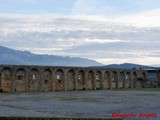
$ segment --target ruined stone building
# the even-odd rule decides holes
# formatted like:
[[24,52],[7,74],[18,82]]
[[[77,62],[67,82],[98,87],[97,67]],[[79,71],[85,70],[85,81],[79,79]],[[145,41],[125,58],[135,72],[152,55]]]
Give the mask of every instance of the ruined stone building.
[[[46,66],[41,66],[9,65],[0,65],[0,91],[3,92],[42,92],[63,91],[70,91],[87,90],[112,89],[131,88],[140,87],[144,87],[146,86],[147,76],[147,71],[146,71],[142,69],[108,69],[97,68],[87,67],[68,67]],[[160,70],[156,73],[160,76]],[[160,77],[157,78],[160,79]]]

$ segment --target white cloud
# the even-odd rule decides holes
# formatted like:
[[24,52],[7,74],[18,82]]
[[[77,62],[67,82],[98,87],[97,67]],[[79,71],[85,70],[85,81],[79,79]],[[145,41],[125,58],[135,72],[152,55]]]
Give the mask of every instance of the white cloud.
[[127,15],[117,19],[117,21],[121,21],[121,23],[122,23],[138,27],[160,27],[160,21],[159,23],[160,17],[160,9],[155,9],[153,10],[145,11],[137,14]]
[[[159,49],[160,39],[160,26],[159,22],[155,22],[159,19],[159,10],[155,10],[145,12],[131,16],[124,16],[116,18],[111,18],[92,16],[59,16],[50,14],[44,15],[38,15],[4,14],[0,14],[0,44],[6,46],[17,49],[22,50],[27,50],[35,53],[52,54],[57,55],[81,57],[90,58],[96,60],[105,64],[129,62],[149,64],[153,64],[157,63],[160,58],[159,54],[160,48]],[[153,20],[150,18],[154,18]]]

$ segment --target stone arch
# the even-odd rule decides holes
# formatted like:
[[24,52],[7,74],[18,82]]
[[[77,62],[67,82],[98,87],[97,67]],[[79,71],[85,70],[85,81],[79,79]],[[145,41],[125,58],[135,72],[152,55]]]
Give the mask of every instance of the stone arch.
[[49,69],[45,69],[43,72],[43,75],[42,86],[43,89],[41,90],[45,92],[49,92],[53,91],[53,86],[52,75],[52,71]]
[[111,82],[110,78],[111,78],[109,70],[108,72],[107,70],[104,74],[103,88],[103,89],[107,89],[111,88]]
[[94,88],[94,73],[91,69],[89,72],[88,70],[88,78],[86,82],[87,91],[88,90],[93,90]]
[[122,71],[120,73],[118,84],[118,88],[124,88],[125,83],[126,79],[125,73]]
[[26,80],[27,74],[27,73],[25,69],[24,68],[20,68],[18,69],[17,70],[15,76],[15,91],[18,92],[25,92],[26,90],[27,78]]
[[56,73],[55,78],[56,76],[55,80],[56,78],[55,83],[55,91],[63,91],[64,89],[64,82],[65,84],[64,77],[64,71],[62,69],[58,69],[58,71],[57,69],[55,75]]
[[1,72],[1,84],[2,88],[1,86],[1,91],[6,92],[12,92],[12,82],[13,84],[12,75],[12,70],[11,69],[7,67],[8,68],[4,68]]
[[144,88],[146,83],[144,79],[142,78],[137,78],[134,82],[134,88]]
[[113,71],[112,75],[112,79],[111,88],[114,88],[112,89],[117,88],[118,76],[118,75],[117,71]]
[[126,74],[125,87],[126,88],[130,88],[131,86],[131,74],[132,73],[128,72]]
[[79,90],[84,90],[85,88],[85,75],[83,70],[81,70],[78,72],[77,81],[78,87],[77,85],[78,89]]
[[101,71],[97,71],[96,74],[96,82],[95,80],[96,84],[95,82],[96,88],[98,90],[102,89],[102,76],[101,78],[102,74]]
[[29,91],[40,91],[40,71],[37,69],[35,68],[30,70],[29,83]]
[[135,81],[136,80],[138,76],[136,72],[133,72],[133,81]]
[[67,74],[67,90],[71,91],[74,90],[75,90],[75,74],[74,69],[73,71],[72,69],[68,71]]

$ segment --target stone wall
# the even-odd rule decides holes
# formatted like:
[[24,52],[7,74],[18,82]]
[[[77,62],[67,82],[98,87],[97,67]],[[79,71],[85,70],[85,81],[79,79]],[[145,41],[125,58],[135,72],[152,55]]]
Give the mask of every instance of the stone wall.
[[60,91],[64,91],[85,90],[89,90],[110,89],[115,89],[128,88],[141,87],[145,87],[143,83],[145,83],[147,78],[147,73],[141,69],[130,69],[126,70],[118,69],[107,69],[83,67],[65,67],[45,66],[41,66],[9,65],[0,65],[0,90],[4,92],[45,92]]

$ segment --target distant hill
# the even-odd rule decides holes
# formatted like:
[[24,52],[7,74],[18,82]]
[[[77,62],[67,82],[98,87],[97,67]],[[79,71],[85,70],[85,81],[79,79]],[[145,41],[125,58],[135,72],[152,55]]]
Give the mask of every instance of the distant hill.
[[125,63],[121,64],[113,64],[102,66],[98,66],[96,67],[103,68],[110,68],[123,69],[130,69],[137,68],[150,69],[155,69],[156,67],[149,66],[136,64],[128,63]]
[[102,64],[92,60],[76,57],[67,57],[51,55],[44,55],[34,54],[27,51],[20,51],[11,49],[6,47],[0,46],[0,64],[6,64],[23,65],[41,65],[58,66],[83,66],[81,67],[88,66],[101,66]]

